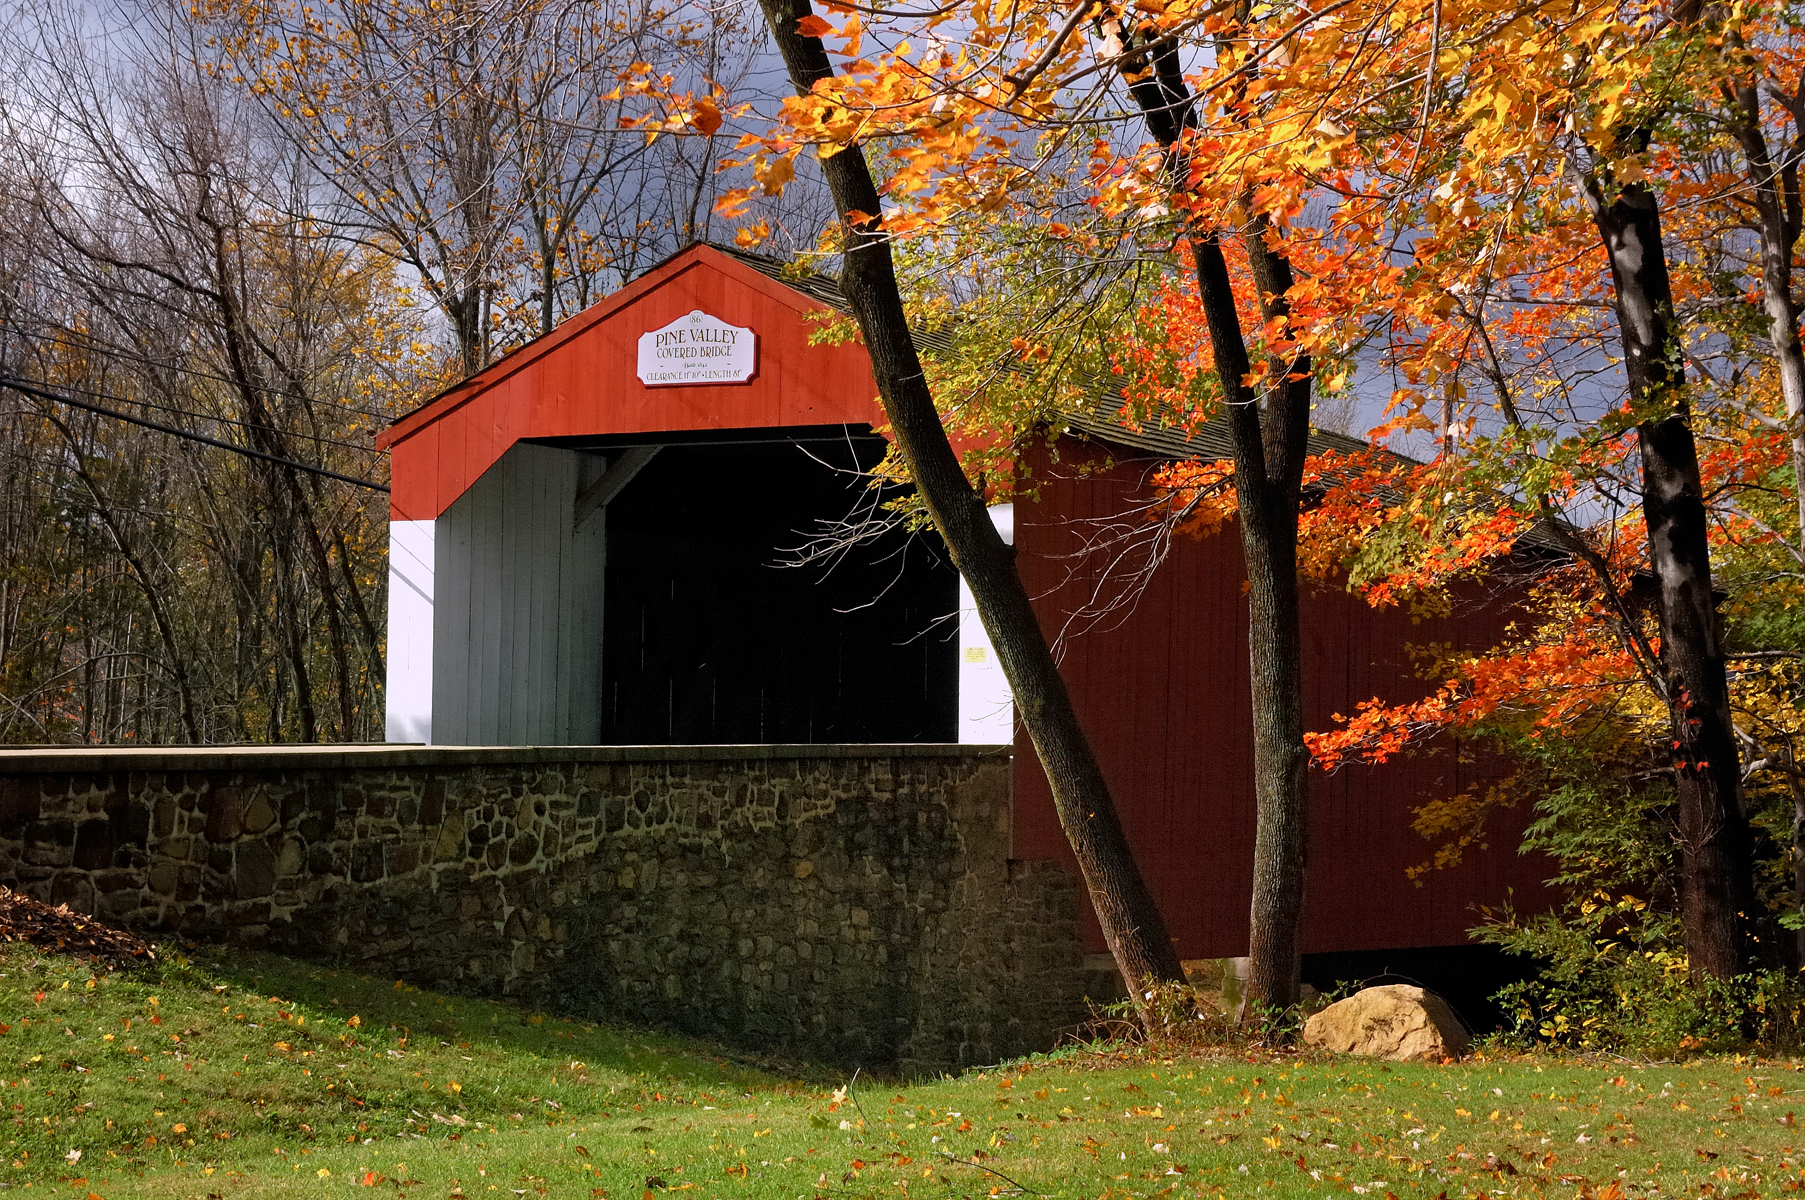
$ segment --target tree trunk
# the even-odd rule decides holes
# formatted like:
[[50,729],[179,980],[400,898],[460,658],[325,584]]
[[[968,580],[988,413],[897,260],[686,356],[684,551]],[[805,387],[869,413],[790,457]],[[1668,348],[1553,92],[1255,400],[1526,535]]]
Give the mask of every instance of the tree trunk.
[[[1307,452],[1312,365],[1307,354],[1272,363],[1274,384],[1261,405],[1245,402],[1229,406],[1244,557],[1249,579],[1251,687],[1257,825],[1251,910],[1249,1000],[1276,1009],[1288,1008],[1300,999],[1308,820],[1308,752],[1303,740],[1301,625],[1297,578],[1297,541],[1302,475]],[[1264,314],[1268,320],[1288,315],[1288,293],[1294,281],[1288,261],[1267,246],[1265,221],[1256,221],[1245,237]],[[1225,291],[1205,303],[1233,307],[1233,295]]]
[[[910,334],[887,241],[873,221],[854,222],[848,213],[881,213],[881,203],[860,146],[853,144],[820,161],[847,235],[841,284],[868,348],[886,415],[916,488],[972,594],[1050,784],[1060,821],[1073,849],[1108,944],[1139,1006],[1145,982],[1182,982],[1183,975],[1176,950],[1131,853],[1105,779],[1080,724],[1008,547],[998,534],[981,499],[968,482],[938,416]],[[816,81],[832,76],[832,68],[819,38],[802,35],[796,25],[812,12],[809,0],[760,0],[763,12],[798,94],[807,96]]]
[[1742,79],[1728,86],[1734,135],[1744,152],[1748,170],[1748,196],[1756,212],[1761,253],[1763,306],[1769,321],[1769,336],[1779,374],[1786,416],[1790,429],[1796,503],[1801,519],[1801,538],[1805,540],[1805,346],[1801,345],[1798,308],[1792,290],[1795,245],[1801,233],[1801,198],[1798,174],[1799,154],[1805,147],[1796,143],[1789,154],[1783,146],[1782,165],[1775,165],[1762,124],[1760,95],[1752,79]]
[[1609,255],[1629,389],[1639,405],[1654,409],[1637,427],[1651,572],[1655,575],[1665,698],[1670,714],[1670,759],[1677,786],[1682,859],[1681,900],[1686,949],[1692,970],[1725,979],[1740,973],[1750,959],[1749,922],[1754,913],[1751,836],[1740,798],[1738,753],[1732,728],[1724,655],[1719,641],[1707,537],[1707,516],[1673,328],[1673,303],[1655,193],[1643,183],[1621,187],[1608,201],[1596,178],[1584,175],[1581,187]]
[[[1233,448],[1240,531],[1249,587],[1249,631],[1256,832],[1249,938],[1248,1016],[1295,1005],[1300,995],[1303,911],[1307,863],[1308,753],[1303,740],[1301,628],[1297,582],[1297,533],[1302,474],[1307,453],[1312,366],[1307,353],[1272,362],[1268,378],[1277,381],[1260,397],[1245,383],[1251,364],[1231,279],[1215,230],[1199,229],[1190,234],[1193,259]],[[1123,56],[1124,76],[1156,139],[1172,153],[1175,186],[1187,181],[1193,164],[1183,135],[1196,124],[1196,102],[1182,76],[1170,41]],[[1271,225],[1255,217],[1244,234],[1263,313],[1268,320],[1289,315],[1287,295],[1294,281],[1288,259],[1268,244]]]
[[[1307,847],[1308,753],[1303,741],[1301,637],[1297,582],[1297,523],[1308,426],[1310,365],[1307,359],[1280,364],[1274,376],[1303,375],[1303,379],[1277,385],[1262,407],[1245,383],[1249,361],[1228,270],[1215,236],[1193,240],[1193,254],[1233,446],[1240,530],[1249,587],[1249,632],[1256,828],[1249,943],[1248,1011],[1286,1008],[1298,1002],[1301,980],[1302,924]],[[1246,240],[1261,247],[1255,254],[1256,280],[1268,317],[1281,313],[1292,276],[1283,258],[1266,250],[1258,229]]]

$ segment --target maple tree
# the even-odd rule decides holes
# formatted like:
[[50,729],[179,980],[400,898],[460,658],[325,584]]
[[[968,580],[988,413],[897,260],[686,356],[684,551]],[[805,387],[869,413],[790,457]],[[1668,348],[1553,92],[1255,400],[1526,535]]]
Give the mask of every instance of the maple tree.
[[[1256,995],[1284,999],[1284,938],[1266,939],[1302,882],[1301,842],[1286,825],[1302,810],[1302,754],[1286,706],[1297,685],[1284,640],[1296,569],[1345,569],[1380,602],[1421,594],[1488,565],[1531,529],[1589,581],[1548,641],[1517,647],[1406,711],[1376,703],[1346,729],[1315,741],[1327,758],[1357,741],[1378,755],[1480,703],[1518,703],[1560,663],[1583,664],[1554,716],[1618,690],[1626,670],[1659,698],[1683,813],[1687,947],[1699,973],[1729,976],[1748,960],[1751,862],[1713,589],[1709,526],[1694,430],[1701,388],[1735,397],[1696,363],[1738,312],[1739,228],[1751,228],[1782,406],[1741,410],[1789,440],[1799,438],[1796,310],[1789,281],[1798,229],[1796,17],[1784,6],[1545,3],[1333,3],[1289,6],[1179,3],[977,3],[920,10],[827,4],[830,17],[790,14],[838,51],[771,133],[742,143],[760,191],[780,190],[807,149],[830,159],[848,145],[889,146],[882,192],[856,213],[894,240],[957,241],[987,224],[1030,226],[1078,256],[1159,256],[1171,266],[1111,355],[1127,386],[1126,418],[1182,425],[1219,417],[1235,433],[1236,465],[1179,464],[1165,478],[1187,519],[1236,517],[1255,594],[1256,736],[1261,739],[1262,854],[1285,847],[1255,901]],[[1304,463],[1300,443],[1315,389],[1328,394],[1380,364],[1402,376],[1386,431],[1434,430],[1441,458],[1420,468],[1384,461]],[[1302,561],[1291,548],[1305,479],[1337,499],[1305,512]],[[1059,359],[1058,338],[1026,338],[1012,346],[1024,365]],[[1576,518],[1628,497],[1642,522]],[[1727,180],[1693,168],[1740,155]],[[1195,502],[1233,493],[1232,510]]]
[[[1785,9],[1675,10],[1571,10],[1564,25],[1543,8],[1495,49],[1547,70],[1517,71],[1508,102],[1466,128],[1424,210],[1425,226],[1414,247],[1420,300],[1392,328],[1397,361],[1414,385],[1398,393],[1403,420],[1425,422],[1426,384],[1441,383],[1444,426],[1470,432],[1488,417],[1492,433],[1444,441],[1444,460],[1419,476],[1434,495],[1494,509],[1480,525],[1539,529],[1581,567],[1543,607],[1563,614],[1514,645],[1452,667],[1437,696],[1401,708],[1376,702],[1316,747],[1331,760],[1352,744],[1379,758],[1437,725],[1483,726],[1510,709],[1537,714],[1530,732],[1561,728],[1584,714],[1605,720],[1638,695],[1661,726],[1640,725],[1676,794],[1685,961],[1697,975],[1730,979],[1776,947],[1757,907],[1754,834],[1746,820],[1737,726],[1713,581],[1712,536],[1760,525],[1790,553],[1798,519],[1764,524],[1744,502],[1754,489],[1779,482],[1798,505],[1796,462],[1776,481],[1772,439],[1710,425],[1719,408],[1790,441],[1800,430],[1788,380],[1797,379],[1797,313],[1790,300],[1791,246],[1797,235],[1796,159],[1765,148],[1799,113],[1796,24]],[[1418,494],[1401,506],[1379,504],[1418,528],[1410,540],[1433,551],[1408,557],[1414,587],[1447,579],[1446,566],[1474,569],[1473,557],[1446,553],[1465,536],[1457,506]],[[1751,359],[1779,395],[1753,401],[1741,381]],[[1736,448],[1700,464],[1700,427]],[[1767,316],[1765,348],[1745,335],[1756,313]],[[1762,282],[1753,298],[1734,282],[1747,271]],[[1601,505],[1614,510],[1609,520],[1578,520]],[[1730,378],[1718,378],[1704,360],[1725,360]],[[1609,397],[1586,413],[1587,388]],[[1752,231],[1757,263],[1745,266]]]
[[[893,141],[880,225],[887,236],[939,238],[962,223],[995,221],[1003,211],[1029,222],[1057,164],[1059,187],[1084,189],[1089,212],[1076,223],[1044,221],[1045,232],[1089,252],[1127,241],[1129,254],[1182,245],[1187,295],[1167,299],[1187,311],[1165,350],[1183,362],[1177,388],[1151,388],[1135,415],[1188,425],[1214,417],[1227,423],[1233,442],[1238,518],[1251,592],[1251,656],[1257,828],[1250,938],[1252,1012],[1285,1007],[1297,998],[1301,960],[1308,759],[1303,739],[1297,540],[1309,419],[1318,377],[1346,356],[1358,317],[1330,302],[1328,280],[1385,280],[1395,274],[1374,234],[1383,224],[1383,208],[1361,199],[1341,155],[1355,135],[1320,109],[1341,41],[1372,13],[1326,12],[1308,38],[1300,14],[1242,5],[1143,5],[1128,13],[1106,5],[1017,4],[868,14],[832,4],[842,23],[805,16],[803,32],[838,37],[846,62],[786,109],[783,130],[758,142],[749,158],[763,189],[781,186],[805,146],[830,159],[852,141]],[[1347,200],[1319,224],[1297,221],[1306,197],[1325,188]],[[881,31],[895,36],[882,55],[861,56],[862,40]],[[1114,86],[1124,86],[1131,106],[1111,112],[1100,107]],[[1046,343],[1017,341],[1024,362],[1050,357]],[[971,27],[954,42],[941,28],[955,10]],[[1208,63],[1187,72],[1180,52],[1207,49]],[[1095,64],[1088,63],[1082,27],[1094,37]],[[879,217],[877,198],[860,216]]]

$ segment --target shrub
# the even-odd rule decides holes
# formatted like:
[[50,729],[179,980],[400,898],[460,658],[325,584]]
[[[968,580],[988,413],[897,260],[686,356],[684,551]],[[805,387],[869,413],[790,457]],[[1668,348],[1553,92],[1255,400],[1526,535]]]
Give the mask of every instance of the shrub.
[[[1540,748],[1534,764],[1545,781],[1567,775],[1567,782],[1546,793],[1525,836],[1522,851],[1546,854],[1558,868],[1550,883],[1561,889],[1563,899],[1553,911],[1526,915],[1511,906],[1483,911],[1484,923],[1471,931],[1475,938],[1538,961],[1537,977],[1510,985],[1497,995],[1523,1040],[1594,1050],[1665,1050],[1726,1046],[1756,1041],[1777,1048],[1797,1045],[1799,1012],[1805,993],[1796,974],[1775,965],[1728,981],[1696,976],[1688,968],[1675,883],[1679,869],[1673,788],[1660,776],[1636,776],[1605,760],[1576,761],[1572,745]],[[1772,844],[1760,880],[1773,910],[1790,903]],[[1778,922],[1768,921],[1769,937],[1779,934]]]

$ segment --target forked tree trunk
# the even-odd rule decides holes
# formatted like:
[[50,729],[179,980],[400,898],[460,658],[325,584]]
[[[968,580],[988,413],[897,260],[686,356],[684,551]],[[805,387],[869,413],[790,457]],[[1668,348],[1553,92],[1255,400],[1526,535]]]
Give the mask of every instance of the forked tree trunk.
[[[1272,362],[1268,378],[1278,381],[1259,396],[1245,382],[1252,366],[1230,276],[1216,231],[1198,228],[1190,235],[1193,259],[1233,449],[1240,532],[1248,580],[1250,667],[1256,830],[1249,938],[1248,1015],[1289,1007],[1299,1000],[1307,853],[1309,755],[1303,740],[1301,627],[1297,578],[1298,516],[1309,429],[1312,363],[1304,352]],[[1179,69],[1171,42],[1135,47],[1136,30],[1126,40],[1130,50],[1122,59],[1125,79],[1156,140],[1172,153],[1174,182],[1182,187],[1194,166],[1184,135],[1196,124],[1196,102]],[[1270,225],[1255,217],[1243,234],[1263,315],[1269,320],[1289,314],[1287,295],[1295,279],[1283,251],[1269,246]]]
[[[1140,1004],[1139,984],[1183,981],[1177,952],[1134,860],[1108,788],[1058,671],[1008,547],[997,533],[982,500],[968,482],[941,423],[911,338],[887,240],[869,220],[854,221],[847,215],[881,213],[880,199],[860,147],[852,144],[820,162],[847,235],[841,286],[860,326],[892,432],[920,496],[966,582],[1014,694],[1015,703],[1048,778],[1062,826],[1071,845],[1115,961]],[[763,12],[798,94],[808,95],[814,82],[832,76],[831,64],[819,39],[799,33],[798,22],[811,14],[810,0],[760,0]]]
[[1637,426],[1650,566],[1656,580],[1661,666],[1670,718],[1670,759],[1677,786],[1682,860],[1681,899],[1686,950],[1693,971],[1728,979],[1744,970],[1750,959],[1749,928],[1754,906],[1750,829],[1741,805],[1738,755],[1731,718],[1724,657],[1718,634],[1700,471],[1673,326],[1673,302],[1655,193],[1646,184],[1630,184],[1608,196],[1595,177],[1581,174],[1582,191],[1609,255],[1629,388],[1637,401],[1656,410]]
[[[1280,380],[1257,406],[1250,396],[1229,408],[1244,558],[1249,580],[1250,660],[1257,821],[1250,926],[1249,999],[1279,1010],[1297,1003],[1300,994],[1304,899],[1307,875],[1308,753],[1303,738],[1301,619],[1297,577],[1297,544],[1302,475],[1307,452],[1312,366],[1308,356],[1301,353],[1275,365],[1272,377]],[[1256,222],[1246,239],[1263,311],[1269,320],[1288,313],[1287,295],[1294,281],[1287,259],[1267,247],[1265,222]],[[1204,302],[1233,311],[1233,294],[1219,284]],[[1230,381],[1223,373],[1224,395]]]

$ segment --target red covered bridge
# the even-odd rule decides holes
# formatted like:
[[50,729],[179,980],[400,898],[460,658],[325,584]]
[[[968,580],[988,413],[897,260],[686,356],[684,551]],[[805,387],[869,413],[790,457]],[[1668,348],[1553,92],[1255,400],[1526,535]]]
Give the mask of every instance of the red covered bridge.
[[[860,474],[884,452],[875,383],[860,345],[809,346],[810,314],[841,303],[830,281],[786,278],[773,262],[695,245],[584,313],[399,420],[381,439],[392,453],[392,555],[388,738],[459,745],[1015,741],[1007,694],[955,573],[933,539],[889,531],[823,561],[807,561],[811,538],[844,533],[870,498]],[[1096,415],[1072,419],[1058,469],[1043,461],[1038,501],[996,514],[1013,528],[1022,570],[1049,634],[1062,635],[1063,668],[1183,958],[1245,954],[1253,833],[1247,621],[1238,538],[1178,539],[1134,603],[1100,621],[1068,621],[1118,584],[1102,576],[1104,556],[1079,554],[1084,539],[1146,497],[1148,468],[1162,460],[1224,453],[1226,447],[1164,431],[1132,432]],[[1417,967],[1420,949],[1463,945],[1477,905],[1541,895],[1542,864],[1514,852],[1522,816],[1459,866],[1414,883],[1405,874],[1432,851],[1409,827],[1415,807],[1480,783],[1483,767],[1449,751],[1314,778],[1306,940],[1320,978]],[[1336,591],[1311,591],[1304,606],[1309,721],[1318,729],[1365,698],[1419,693],[1410,644],[1490,641],[1503,623],[1498,611],[1420,623]],[[1070,861],[1034,752],[1023,740],[1015,757],[1014,856]],[[1079,474],[1066,466],[1087,455],[1102,469]]]

